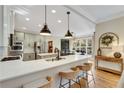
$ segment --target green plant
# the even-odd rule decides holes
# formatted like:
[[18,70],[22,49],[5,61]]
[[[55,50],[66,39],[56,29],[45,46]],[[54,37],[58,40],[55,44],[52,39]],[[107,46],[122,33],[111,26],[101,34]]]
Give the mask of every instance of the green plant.
[[102,37],[101,43],[104,45],[109,46],[114,40],[114,36],[110,35],[106,35]]

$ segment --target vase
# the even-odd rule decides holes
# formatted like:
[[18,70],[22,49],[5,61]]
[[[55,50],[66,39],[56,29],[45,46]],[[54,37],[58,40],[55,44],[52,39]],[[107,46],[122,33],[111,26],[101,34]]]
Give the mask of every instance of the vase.
[[97,53],[98,56],[101,56],[102,52],[100,48],[98,48]]

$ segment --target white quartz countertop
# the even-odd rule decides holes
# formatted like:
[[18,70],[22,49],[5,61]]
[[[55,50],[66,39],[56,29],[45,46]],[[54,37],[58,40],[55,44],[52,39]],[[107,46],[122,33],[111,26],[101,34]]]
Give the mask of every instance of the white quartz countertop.
[[41,53],[37,55],[42,56],[53,55],[58,54],[56,53]]
[[52,68],[66,64],[68,64],[74,62],[83,60],[91,57],[92,56],[84,55],[70,55],[68,56],[61,56],[66,59],[64,59],[57,61],[46,61],[46,59],[35,60],[29,61],[20,61],[22,60],[7,62],[0,62],[0,82],[11,79],[22,76],[33,73],[40,71],[41,71]]

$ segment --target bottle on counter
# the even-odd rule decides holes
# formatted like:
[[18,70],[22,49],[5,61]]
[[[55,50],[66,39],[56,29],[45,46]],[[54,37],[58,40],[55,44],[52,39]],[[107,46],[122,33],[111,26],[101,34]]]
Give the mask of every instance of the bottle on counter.
[[101,56],[102,52],[100,48],[98,48],[97,53],[98,56]]

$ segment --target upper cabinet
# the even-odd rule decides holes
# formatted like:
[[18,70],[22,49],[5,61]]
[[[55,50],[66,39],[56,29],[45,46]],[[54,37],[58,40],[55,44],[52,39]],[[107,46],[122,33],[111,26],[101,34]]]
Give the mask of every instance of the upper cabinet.
[[87,54],[92,55],[93,49],[93,41],[92,37],[86,37],[88,38],[79,37],[81,38],[76,38],[71,42],[73,42],[72,45],[72,50],[77,51],[75,52],[80,52],[84,54]]
[[93,49],[93,45],[92,47],[93,41],[92,43],[92,38],[88,38],[90,39],[87,39],[87,54],[90,54],[91,55],[93,51],[92,52]]
[[44,37],[36,34],[27,33],[16,31],[14,33],[14,41],[19,41],[23,42],[24,46],[24,53],[33,53],[34,51],[34,42],[37,42],[37,48],[39,45],[40,49],[40,52],[45,52],[45,41]]
[[14,41],[19,41],[23,42],[24,40],[24,33],[22,32],[15,32],[14,35]]

